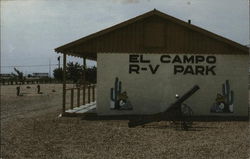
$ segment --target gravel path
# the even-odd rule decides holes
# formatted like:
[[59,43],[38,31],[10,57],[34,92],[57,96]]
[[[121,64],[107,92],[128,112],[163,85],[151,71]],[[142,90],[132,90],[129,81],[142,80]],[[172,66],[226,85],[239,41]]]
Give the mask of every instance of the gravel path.
[[[15,96],[15,86],[2,86],[1,91],[1,157],[13,159],[32,158],[49,158],[75,159],[82,158],[172,158],[230,158],[234,159],[239,158],[249,158],[250,155],[249,122],[194,122],[194,128],[190,131],[180,131],[173,128],[169,122],[152,123],[144,127],[128,128],[126,120],[120,121],[115,120],[105,121],[87,121],[80,118],[58,117],[61,110],[61,85],[41,85],[41,91],[44,93],[40,95],[35,94],[35,85],[31,85],[30,89],[23,88],[24,96],[20,97]],[[52,92],[53,88],[57,92]]]

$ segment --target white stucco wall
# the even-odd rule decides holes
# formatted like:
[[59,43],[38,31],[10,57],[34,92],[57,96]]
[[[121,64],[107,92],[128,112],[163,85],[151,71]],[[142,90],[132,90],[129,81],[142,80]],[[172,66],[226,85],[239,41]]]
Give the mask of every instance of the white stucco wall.
[[[143,58],[150,61],[150,63],[134,63],[129,62],[129,54],[98,53],[97,58],[98,69],[97,70],[97,113],[100,115],[134,114],[151,114],[163,111],[173,102],[175,101],[175,94],[179,94],[180,96],[191,88],[195,84],[199,85],[200,89],[189,99],[185,103],[187,104],[193,109],[194,115],[214,115],[247,116],[248,112],[248,55],[211,55],[216,57],[216,64],[211,64],[216,66],[214,70],[217,75],[194,75],[188,74],[184,75],[179,73],[174,74],[174,65],[183,65],[181,66],[191,65],[195,68],[195,65],[210,66],[207,62],[202,62],[197,64],[161,63],[159,58],[164,54],[143,54]],[[230,86],[234,93],[234,113],[211,113],[210,109],[215,101],[217,93],[222,93],[222,85],[227,80],[229,80]],[[115,79],[117,76],[122,83],[122,91],[126,91],[129,99],[133,107],[133,110],[114,110],[110,109],[110,88],[114,88]],[[147,71],[140,71],[140,74],[133,73],[129,73],[129,64],[137,64],[141,67],[147,67]],[[149,64],[153,67],[160,65],[155,74],[152,74],[148,67]],[[181,58],[184,55],[191,56],[187,54],[178,54]],[[173,58],[176,54],[168,54]],[[200,56],[212,56],[203,54]]]

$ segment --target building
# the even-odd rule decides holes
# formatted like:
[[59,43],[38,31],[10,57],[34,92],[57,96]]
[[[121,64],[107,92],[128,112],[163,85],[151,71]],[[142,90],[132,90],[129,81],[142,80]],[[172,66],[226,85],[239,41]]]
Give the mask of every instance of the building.
[[0,73],[0,78],[5,80],[13,78],[13,75],[8,73],[2,73],[1,75]]
[[93,34],[59,47],[55,49],[56,53],[64,53],[64,69],[66,64],[66,55],[74,56],[97,61],[97,115],[124,115],[151,114],[164,111],[167,108],[175,101],[175,94],[182,95],[195,85],[199,85],[200,90],[189,99],[185,103],[191,107],[195,116],[248,117],[248,48],[235,42],[215,34],[191,24],[191,21],[185,22],[156,10],[153,10],[144,14]]
[[32,73],[32,77],[44,78],[49,77],[49,74],[47,73]]

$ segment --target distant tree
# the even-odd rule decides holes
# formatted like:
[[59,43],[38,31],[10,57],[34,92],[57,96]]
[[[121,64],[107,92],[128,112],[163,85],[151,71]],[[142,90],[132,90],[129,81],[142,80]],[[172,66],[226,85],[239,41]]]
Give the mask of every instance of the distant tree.
[[[83,81],[83,75],[84,71],[83,66],[78,63],[69,62],[66,66],[66,78],[69,80],[73,81],[75,83],[82,83]],[[96,79],[97,75],[96,76],[97,70],[96,66],[90,68],[86,68],[86,78],[85,78],[87,82],[92,83],[96,83]],[[63,69],[61,68],[56,68],[53,72],[54,78],[59,81],[62,81],[63,79]]]
[[68,64],[67,62],[67,79],[71,80],[75,83],[76,83],[81,80],[83,71],[82,66],[78,63],[69,62]]
[[63,69],[61,68],[57,68],[53,70],[53,74],[55,79],[58,81],[62,81],[63,79]]
[[97,69],[94,65],[94,67],[88,68],[86,70],[86,81],[90,82],[91,83],[96,83],[97,75]]

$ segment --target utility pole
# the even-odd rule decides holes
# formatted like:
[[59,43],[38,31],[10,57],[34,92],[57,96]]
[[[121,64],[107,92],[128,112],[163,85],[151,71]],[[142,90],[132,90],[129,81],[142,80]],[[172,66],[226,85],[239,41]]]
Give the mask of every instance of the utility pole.
[[49,58],[49,77],[51,77],[51,62]]
[[60,70],[60,56],[58,56],[58,67]]

